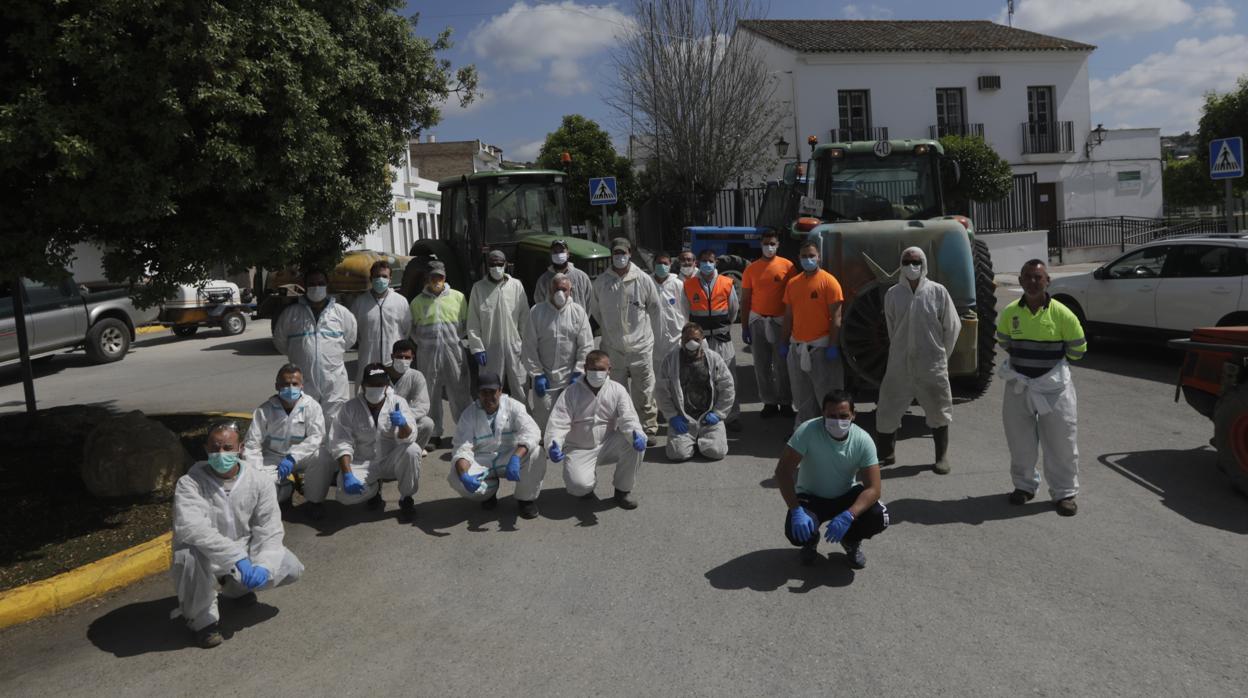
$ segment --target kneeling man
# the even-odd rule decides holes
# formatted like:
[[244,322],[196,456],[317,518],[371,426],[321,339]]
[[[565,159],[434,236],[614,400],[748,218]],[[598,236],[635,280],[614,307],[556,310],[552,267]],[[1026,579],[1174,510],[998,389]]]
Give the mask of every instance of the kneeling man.
[[666,454],[670,460],[680,462],[690,460],[697,452],[711,460],[721,460],[727,455],[728,447],[724,421],[731,410],[735,397],[735,386],[730,368],[723,358],[704,341],[702,328],[691,321],[682,328],[681,345],[664,359],[656,387],[656,400],[662,413],[670,418]]
[[497,373],[483,370],[479,376],[478,399],[468,407],[458,419],[448,482],[459,495],[481,503],[484,510],[496,507],[501,475],[516,483],[515,496],[520,516],[529,520],[538,516],[537,500],[544,475],[544,460],[532,456],[540,444],[542,433],[520,400],[502,394],[502,381]]
[[244,441],[242,457],[276,485],[279,503],[291,500],[294,484],[288,477],[295,472],[304,472],[318,464],[318,456],[325,438],[326,430],[321,406],[315,399],[303,393],[303,374],[299,366],[287,363],[279,369],[276,379],[276,394],[255,410]]

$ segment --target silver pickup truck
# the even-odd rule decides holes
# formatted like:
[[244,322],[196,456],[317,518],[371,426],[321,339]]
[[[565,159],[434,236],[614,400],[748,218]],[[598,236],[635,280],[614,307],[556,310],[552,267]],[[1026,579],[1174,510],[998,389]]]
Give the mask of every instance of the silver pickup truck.
[[[120,360],[125,356],[135,336],[135,328],[155,318],[158,309],[140,311],[135,308],[125,287],[94,291],[80,286],[70,277],[58,284],[51,285],[26,279],[22,279],[27,333],[31,355],[38,356],[81,346],[95,363],[106,363]],[[19,356],[13,301],[14,287],[12,281],[0,281],[0,364],[16,360]]]

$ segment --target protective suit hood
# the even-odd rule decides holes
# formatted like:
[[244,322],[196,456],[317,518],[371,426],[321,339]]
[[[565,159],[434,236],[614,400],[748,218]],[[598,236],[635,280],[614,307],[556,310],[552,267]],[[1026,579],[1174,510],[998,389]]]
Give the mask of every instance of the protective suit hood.
[[[905,265],[903,261],[908,254],[913,253],[917,255],[921,260],[921,273],[919,279],[920,282],[926,280],[929,271],[928,264],[925,253],[921,248],[912,246],[905,249],[899,258],[899,269]],[[905,280],[904,275],[901,275],[901,280]]]

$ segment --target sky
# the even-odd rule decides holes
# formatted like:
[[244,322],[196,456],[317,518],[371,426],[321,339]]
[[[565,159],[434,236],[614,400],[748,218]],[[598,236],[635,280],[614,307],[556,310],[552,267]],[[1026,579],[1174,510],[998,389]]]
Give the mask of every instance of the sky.
[[[443,108],[443,121],[428,131],[442,141],[478,139],[503,148],[506,159],[524,161],[534,158],[547,134],[558,127],[563,114],[581,114],[598,122],[613,135],[618,148],[628,139],[629,123],[607,104],[614,70],[611,53],[630,25],[633,0],[619,2],[510,0],[408,2],[409,13],[420,12],[419,34],[431,37],[450,26],[455,46],[443,55],[455,66],[474,64],[480,73],[480,97],[466,109],[452,101]],[[1205,92],[1233,89],[1239,76],[1248,75],[1248,4],[1240,0],[1015,0],[1015,27],[1097,45],[1089,61],[1093,122],[1109,127],[1160,127],[1166,136],[1196,129]],[[925,0],[866,0],[850,3],[825,0],[773,0],[760,5],[762,16],[772,19],[984,19],[1006,23],[1006,0],[954,0],[940,4]]]

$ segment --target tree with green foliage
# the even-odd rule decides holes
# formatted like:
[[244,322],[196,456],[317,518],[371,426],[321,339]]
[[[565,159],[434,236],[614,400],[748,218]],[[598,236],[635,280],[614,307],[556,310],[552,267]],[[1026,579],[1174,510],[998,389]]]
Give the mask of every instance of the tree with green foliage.
[[[1199,123],[1199,147],[1197,155],[1202,165],[1207,179],[1209,170],[1209,142],[1215,139],[1239,136],[1248,141],[1248,74],[1238,80],[1236,88],[1220,95],[1215,92],[1206,93],[1202,116]],[[1248,178],[1232,179],[1233,189],[1239,195],[1248,194]],[[1218,192],[1223,191],[1224,185],[1219,181],[1215,187]]]
[[[626,206],[633,200],[635,187],[632,168],[627,158],[618,155],[608,134],[594,121],[573,113],[563,117],[560,127],[548,135],[539,152],[537,163],[542,168],[567,171],[568,175],[568,204],[570,219],[575,222],[591,221],[601,225],[601,206],[592,206],[589,202],[588,180],[593,177],[614,176],[617,180],[619,206]],[[563,152],[568,152],[572,160],[566,167],[560,159]]]
[[1163,187],[1164,203],[1167,208],[1202,206],[1220,203],[1223,195],[1220,183],[1215,183],[1210,177],[1207,163],[1197,158],[1187,158],[1182,160],[1167,158],[1163,163]]
[[948,213],[968,214],[971,201],[984,202],[997,201],[1009,195],[1013,186],[1013,173],[1008,163],[980,136],[947,135],[939,140],[945,151],[941,176],[946,209]]
[[105,249],[105,274],[114,281],[136,283],[136,301],[149,304],[165,298],[179,283],[201,281],[217,263],[230,269],[335,263],[345,248],[391,214],[390,165],[397,165],[408,138],[440,121],[439,107],[455,93],[463,104],[471,100],[478,80],[473,67],[454,68],[437,54],[450,48],[449,29],[431,41],[415,34],[416,18],[401,17],[402,0],[9,0],[0,11],[0,180],[0,278],[24,276],[50,280],[63,275],[76,243],[96,243]]

